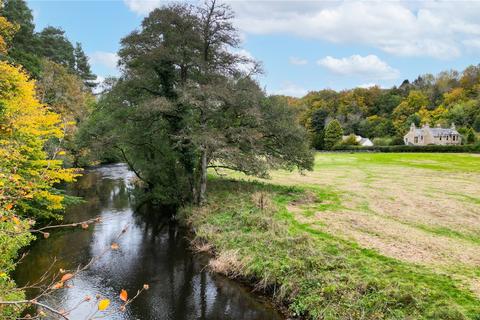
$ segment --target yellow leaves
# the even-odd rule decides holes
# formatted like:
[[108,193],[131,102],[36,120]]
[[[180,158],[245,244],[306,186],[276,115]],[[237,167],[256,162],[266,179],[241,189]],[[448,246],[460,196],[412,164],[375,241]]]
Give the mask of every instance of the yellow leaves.
[[126,290],[122,289],[120,293],[120,300],[124,301],[125,303],[128,299],[128,294]]
[[98,310],[101,311],[103,311],[108,308],[110,304],[110,300],[108,299],[103,299],[99,302],[98,306]]
[[19,225],[20,223],[20,219],[19,221],[18,217],[14,216],[13,215],[12,220],[16,225]]
[[19,27],[18,26],[11,23],[4,17],[0,16],[0,53],[3,54],[7,52],[7,45]]
[[[71,182],[77,174],[71,169],[63,169],[61,160],[48,160],[44,147],[47,140],[63,137],[63,130],[59,125],[61,121],[60,116],[38,101],[36,93],[35,82],[20,68],[0,60],[0,104],[2,108],[2,128],[0,132],[0,166],[4,175],[0,174],[1,189],[7,192],[3,195],[22,208],[22,201],[35,201],[42,204],[45,211],[62,210],[64,195],[52,193],[52,186],[63,181]],[[9,210],[13,210],[13,205],[1,203],[0,207]],[[2,26],[6,25],[5,20],[0,18],[0,38],[2,34]]]
[[111,249],[114,250],[118,250],[119,249],[119,245],[118,244],[114,242],[114,243],[111,244]]

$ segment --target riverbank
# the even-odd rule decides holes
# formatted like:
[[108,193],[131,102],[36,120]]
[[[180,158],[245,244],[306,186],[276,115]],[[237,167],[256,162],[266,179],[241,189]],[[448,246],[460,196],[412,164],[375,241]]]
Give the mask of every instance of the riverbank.
[[[216,257],[210,261],[210,269],[230,277],[249,280],[257,289],[270,293],[277,304],[286,305],[293,316],[315,319],[476,319],[480,313],[480,297],[474,289],[480,275],[474,252],[478,252],[477,224],[468,223],[467,217],[478,214],[478,205],[475,193],[478,188],[478,157],[467,155],[414,155],[384,154],[373,155],[317,154],[315,171],[304,176],[294,173],[274,172],[272,181],[243,181],[243,177],[230,173],[230,179],[211,176],[208,205],[201,208],[185,208],[183,212],[196,233],[194,243],[199,251],[210,251]],[[445,216],[436,216],[423,201],[429,201],[432,209],[444,209]],[[418,191],[408,202],[402,193],[413,189]],[[458,194],[444,186],[450,186],[464,193]]]

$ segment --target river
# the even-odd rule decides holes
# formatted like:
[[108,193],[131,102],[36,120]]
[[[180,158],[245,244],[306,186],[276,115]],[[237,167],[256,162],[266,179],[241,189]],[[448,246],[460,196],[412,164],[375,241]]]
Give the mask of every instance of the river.
[[[145,283],[149,285],[149,290],[145,291],[122,312],[106,317],[110,319],[249,319],[279,320],[283,318],[271,305],[242,285],[227,278],[209,273],[205,267],[209,258],[190,252],[186,230],[153,209],[149,212],[137,213],[133,211],[130,193],[133,175],[124,164],[102,166],[88,171],[75,183],[69,186],[67,192],[83,198],[85,202],[67,208],[64,222],[76,222],[99,216],[102,220],[85,230],[78,228],[52,232],[49,238],[36,240],[29,249],[29,253],[17,268],[14,275],[19,286],[35,282],[56,259],[53,269],[72,269],[85,264],[104,250],[127,225],[127,231],[118,240],[119,250],[110,250],[88,268],[70,281],[73,287],[58,290],[52,295],[41,299],[52,306],[66,311],[74,307],[86,296],[93,297],[90,302],[81,304],[68,315],[70,319],[87,319],[96,308],[96,295],[112,300],[108,310],[118,309],[121,304],[119,297],[120,290],[125,288],[131,298]],[[35,293],[29,292],[30,298]]]

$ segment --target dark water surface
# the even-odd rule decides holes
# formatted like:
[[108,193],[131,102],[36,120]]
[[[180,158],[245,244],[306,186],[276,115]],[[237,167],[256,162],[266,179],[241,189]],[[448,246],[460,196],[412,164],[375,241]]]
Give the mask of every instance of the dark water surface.
[[82,304],[70,314],[70,319],[85,319],[96,309],[94,296],[98,294],[113,301],[108,310],[120,307],[118,295],[121,289],[126,289],[131,297],[147,282],[151,288],[145,292],[128,307],[126,312],[107,317],[106,319],[252,319],[283,319],[280,315],[268,304],[241,285],[226,278],[210,274],[205,269],[205,258],[194,255],[188,250],[188,243],[185,230],[170,222],[161,212],[133,213],[129,196],[132,174],[124,165],[108,165],[89,171],[74,184],[69,187],[69,193],[85,198],[86,202],[67,209],[65,222],[76,222],[99,216],[103,218],[101,222],[90,226],[87,231],[79,228],[53,232],[48,239],[36,241],[30,249],[29,254],[17,268],[15,275],[18,285],[35,282],[53,262],[53,257],[58,258],[54,268],[72,269],[87,262],[108,247],[122,229],[128,225],[128,231],[117,241],[120,247],[119,251],[110,251],[72,281],[73,288],[59,290],[46,300],[50,305],[67,310],[73,307],[87,295],[94,298],[89,304]]

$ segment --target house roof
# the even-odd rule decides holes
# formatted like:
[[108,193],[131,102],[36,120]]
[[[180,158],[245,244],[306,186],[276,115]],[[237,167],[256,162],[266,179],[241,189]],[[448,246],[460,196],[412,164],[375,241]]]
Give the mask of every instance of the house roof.
[[436,137],[454,135],[459,135],[458,131],[454,129],[448,128],[435,128],[423,127],[425,128],[421,128],[415,129],[415,135],[416,137],[424,135],[424,130],[429,130],[432,135],[432,136]]

